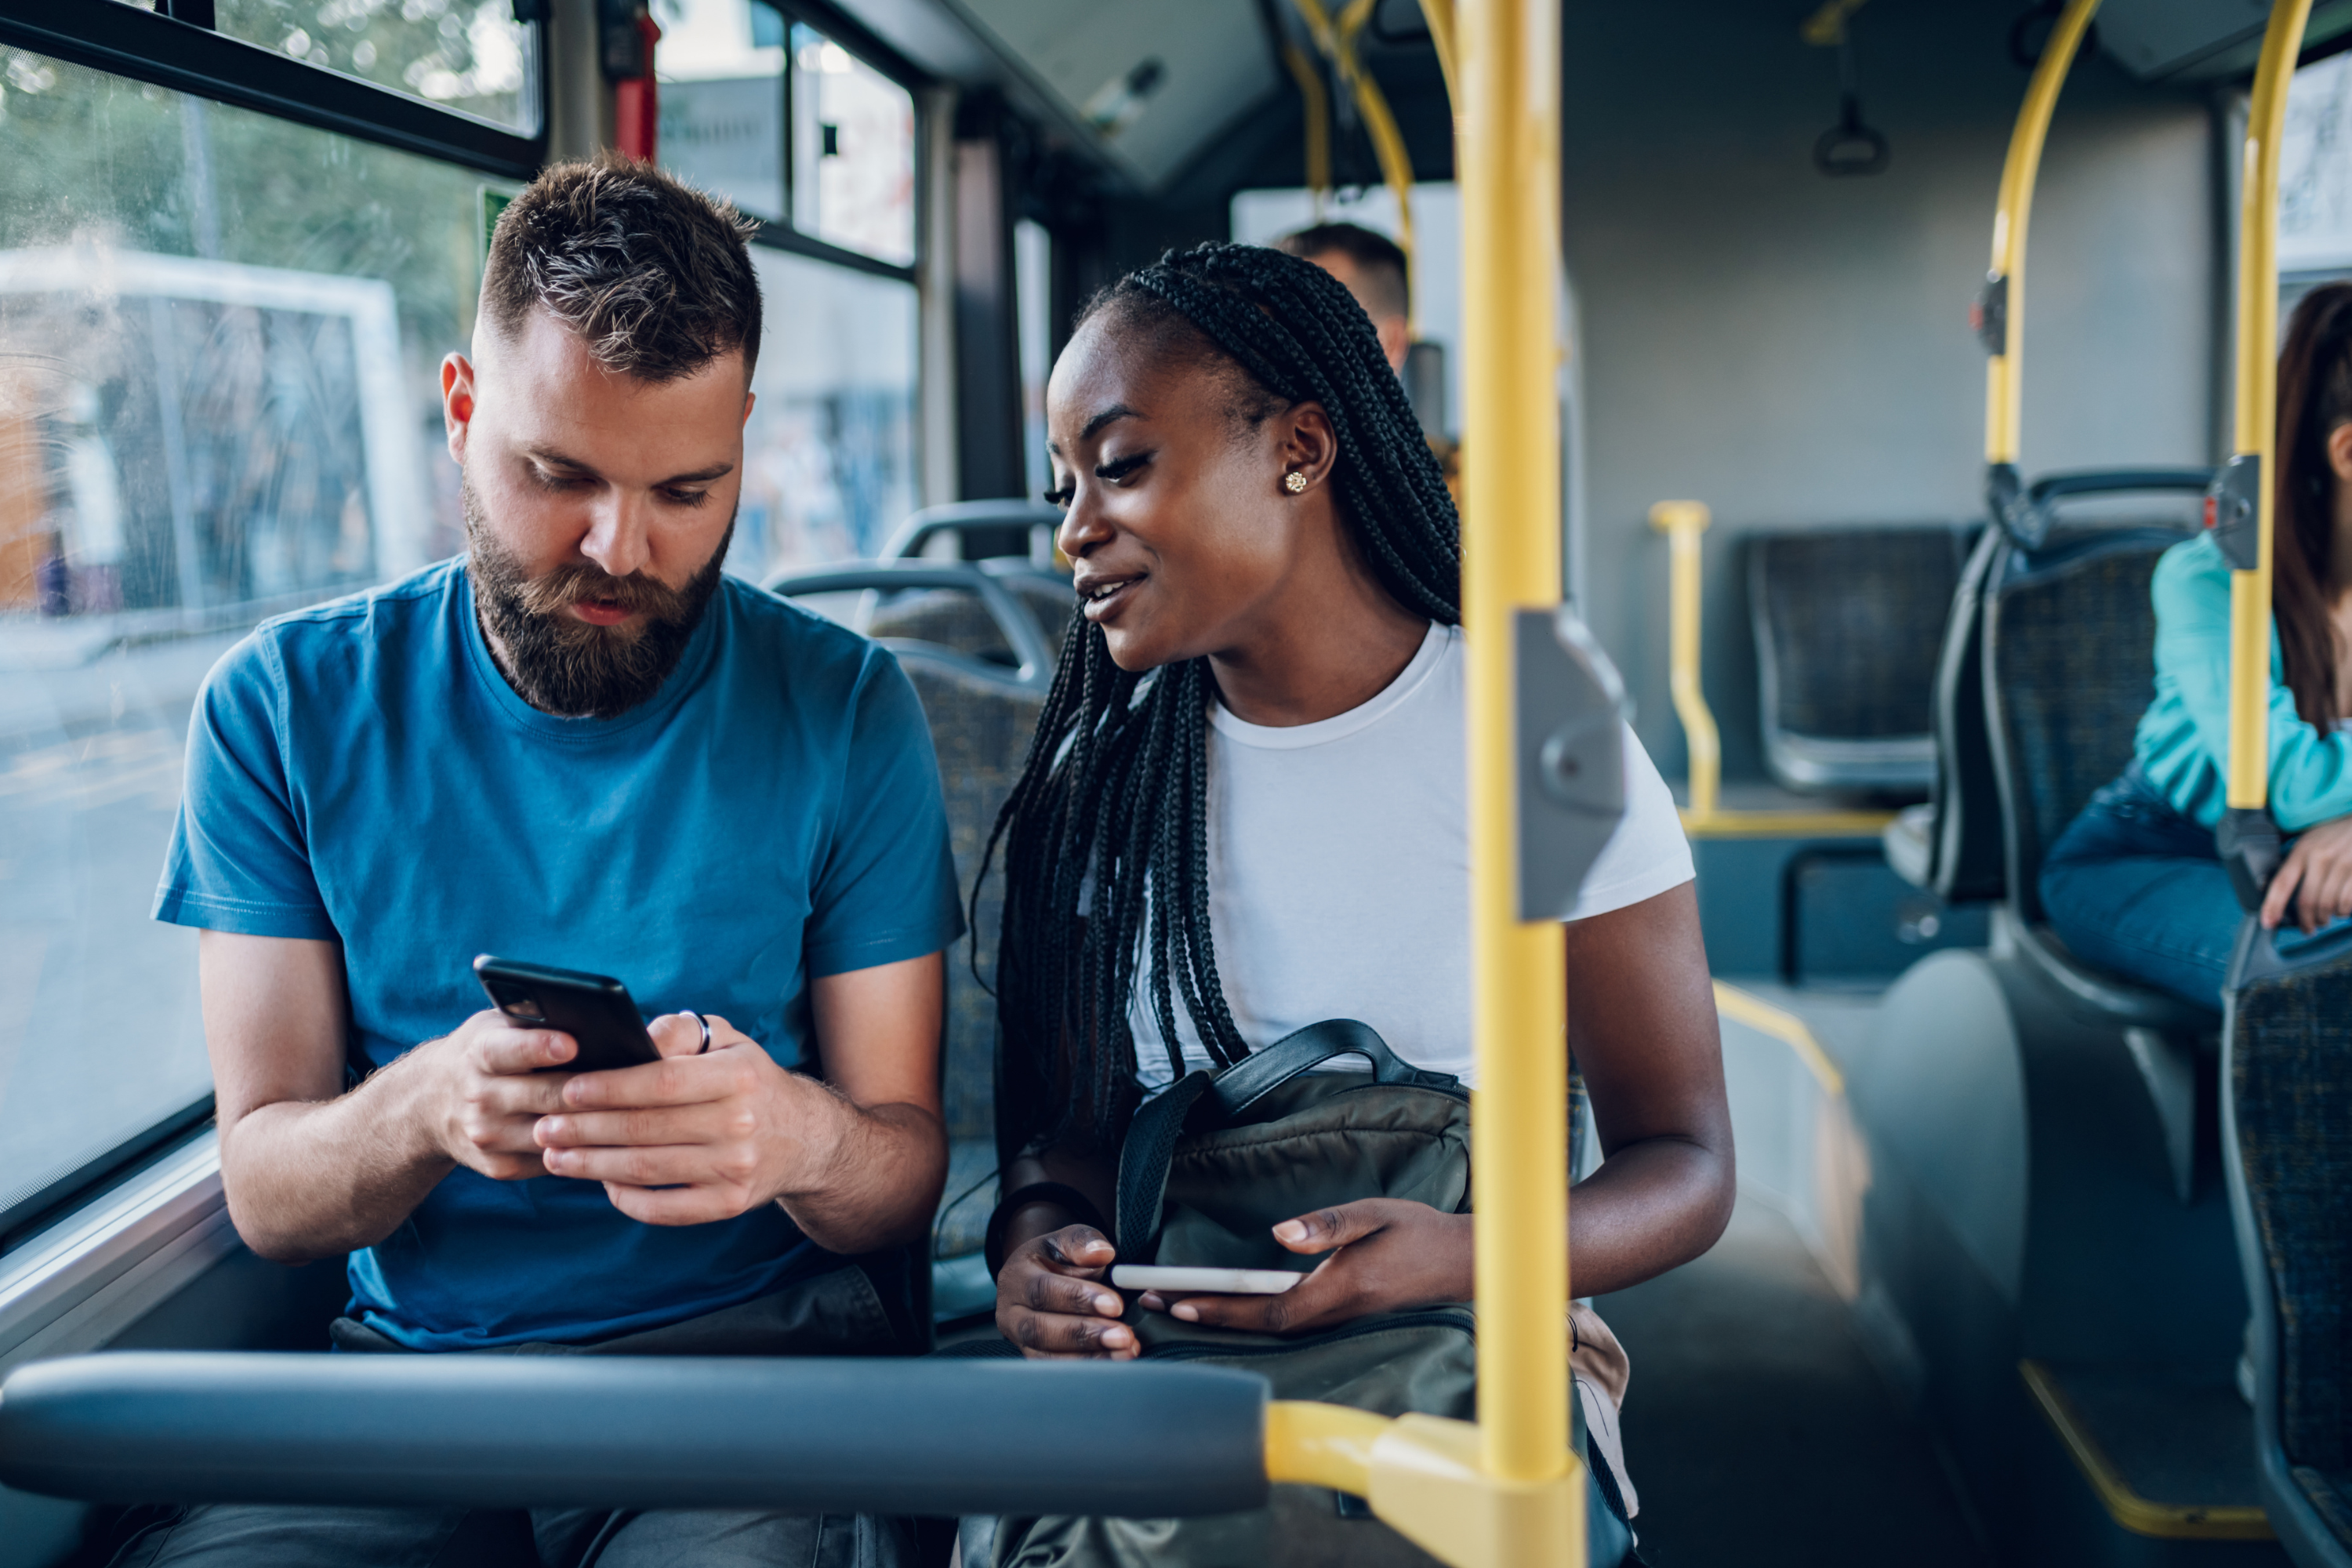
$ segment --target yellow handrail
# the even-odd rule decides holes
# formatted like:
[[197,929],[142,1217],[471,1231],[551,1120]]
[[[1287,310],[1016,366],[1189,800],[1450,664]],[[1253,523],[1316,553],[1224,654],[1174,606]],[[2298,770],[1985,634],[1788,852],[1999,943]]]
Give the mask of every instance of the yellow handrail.
[[2276,226],[2281,144],[2288,89],[2307,23],[2312,0],[2274,0],[2257,69],[2243,153],[2236,306],[2235,460],[2252,458],[2256,484],[2256,566],[2232,572],[2227,805],[2234,809],[2262,809],[2267,805],[2268,734],[2273,544],[2275,509],[2277,307]]
[[2021,441],[2021,331],[2027,236],[2039,165],[2056,100],[2099,0],[2069,0],[2046,43],[2032,78],[2012,133],[2000,180],[1992,239],[1990,288],[2004,304],[2003,348],[1988,358],[1986,459],[1991,465],[2017,463]]
[[1689,815],[1704,819],[1716,815],[1719,805],[1720,754],[1719,730],[1700,688],[1700,645],[1702,578],[1701,536],[1711,523],[1711,513],[1704,502],[1660,501],[1649,509],[1651,525],[1667,535],[1670,549],[1669,630],[1670,691],[1686,740]]
[[1670,554],[1669,599],[1669,679],[1673,703],[1686,741],[1688,803],[1681,814],[1685,831],[1692,837],[1865,836],[1877,834],[1892,817],[1890,813],[1858,811],[1727,811],[1720,806],[1720,742],[1718,727],[1703,693],[1700,654],[1703,603],[1702,536],[1712,521],[1708,507],[1698,501],[1673,500],[1654,503],[1648,516],[1652,525],[1668,537]]
[[1304,160],[1306,183],[1312,195],[1318,221],[1332,184],[1330,148],[1330,110],[1328,92],[1321,75],[1310,56],[1294,41],[1285,40],[1283,59],[1301,94],[1304,122]]
[[1479,1084],[1472,1124],[1481,1367],[1480,1422],[1483,1469],[1501,1480],[1544,1481],[1564,1474],[1570,1463],[1565,1306],[1570,1298],[1566,1235],[1566,1018],[1564,945],[1558,924],[1517,919],[1513,612],[1558,603],[1562,562],[1554,288],[1560,207],[1558,0],[1469,0],[1458,17],[1464,87],[1461,150],[1465,264],[1465,428],[1476,434],[1466,453],[1464,623],[1467,658],[1475,1051]]
[[[1423,0],[1450,66],[1464,218],[1465,423],[1481,434],[1465,466],[1465,524],[1463,590],[1468,696],[1474,1039],[1479,1078],[1472,1121],[1480,1421],[1475,1425],[1418,1414],[1390,1420],[1351,1409],[1275,1401],[1267,1410],[1268,1478],[1362,1492],[1379,1517],[1454,1568],[1584,1568],[1586,1472],[1569,1444],[1567,1110],[1565,950],[1556,923],[1517,920],[1517,824],[1513,615],[1559,603],[1561,563],[1555,303],[1559,260],[1559,0],[1463,0],[1458,15]],[[1318,0],[1296,0],[1314,26]]]
[[[1359,41],[1377,8],[1378,0],[1349,0],[1335,22],[1318,0],[1292,0],[1319,50],[1332,61],[1340,81],[1354,100],[1374,150],[1385,184],[1398,205],[1397,241],[1407,260],[1408,297],[1415,301],[1413,315],[1418,320],[1418,289],[1411,286],[1415,280],[1415,248],[1411,202],[1412,174],[1408,149],[1382,92],[1360,58]],[[1432,22],[1433,38],[1439,24]]]
[[1421,8],[1437,56],[1450,106],[1458,106],[1462,100],[1457,85],[1455,27],[1453,0],[1421,0]]

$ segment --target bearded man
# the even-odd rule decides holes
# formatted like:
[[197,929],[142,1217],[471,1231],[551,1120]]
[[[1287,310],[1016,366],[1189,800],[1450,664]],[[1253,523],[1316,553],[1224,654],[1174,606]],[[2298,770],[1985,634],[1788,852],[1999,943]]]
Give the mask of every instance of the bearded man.
[[[937,768],[918,700],[887,652],[721,573],[740,491],[761,304],[739,218],[646,165],[614,160],[551,168],[504,211],[488,258],[471,358],[452,353],[440,372],[449,450],[462,468],[469,552],[383,588],[266,622],[212,672],[191,727],[186,791],[157,902],[157,918],[196,927],[229,1213],[254,1252],[289,1263],[348,1252],[352,1300],[331,1332],[338,1349],[376,1352],[554,1350],[639,1353],[888,1353],[918,1339],[898,1247],[926,1233],[947,1163],[936,1069],[943,958],[961,928]],[[894,1524],[756,1514],[205,1507],[168,1512],[127,1553],[132,1563],[721,1563],[891,1560]],[[575,1043],[484,1009],[468,962],[479,952],[621,977],[652,1019],[661,1062],[601,1072],[568,1072]]]

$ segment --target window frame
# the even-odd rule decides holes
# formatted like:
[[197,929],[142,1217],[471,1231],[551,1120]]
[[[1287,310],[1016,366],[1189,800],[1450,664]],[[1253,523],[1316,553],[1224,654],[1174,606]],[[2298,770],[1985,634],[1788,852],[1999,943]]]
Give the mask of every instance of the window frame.
[[113,0],[0,0],[0,42],[121,78],[151,84],[510,179],[530,181],[547,162],[551,105],[545,24],[530,22],[538,46],[535,76],[539,129],[530,136],[224,35],[212,28]]
[[[0,43],[130,80],[146,83],[499,177],[528,181],[547,163],[551,72],[547,68],[545,26],[531,22],[540,60],[534,72],[540,132],[528,138],[487,121],[299,60],[203,26],[113,0],[0,0]],[[210,1090],[0,1210],[0,1255],[12,1254],[38,1240],[129,1171],[138,1170],[212,1117],[215,1101]]]
[[929,238],[923,219],[927,175],[922,156],[929,111],[925,89],[936,84],[933,78],[898,53],[856,19],[824,0],[752,0],[777,11],[784,20],[787,37],[782,151],[788,213],[792,205],[793,119],[791,109],[790,30],[795,23],[811,27],[871,69],[906,89],[912,102],[915,205],[914,260],[901,265],[828,242],[799,229],[789,221],[761,221],[751,241],[812,259],[918,285]]
[[[146,83],[506,179],[528,182],[549,162],[553,78],[544,21],[529,21],[537,47],[538,132],[528,138],[467,114],[429,103],[121,0],[0,0],[0,43],[129,80]],[[783,222],[761,221],[751,242],[827,265],[921,287],[922,259],[933,240],[924,218],[929,172],[921,153],[931,111],[925,90],[934,80],[854,19],[822,0],[766,0],[791,24],[803,22],[908,92],[914,103],[916,260],[902,266],[812,237]],[[125,1174],[142,1169],[213,1116],[214,1096],[207,1092],[0,1211],[0,1257],[38,1241]]]

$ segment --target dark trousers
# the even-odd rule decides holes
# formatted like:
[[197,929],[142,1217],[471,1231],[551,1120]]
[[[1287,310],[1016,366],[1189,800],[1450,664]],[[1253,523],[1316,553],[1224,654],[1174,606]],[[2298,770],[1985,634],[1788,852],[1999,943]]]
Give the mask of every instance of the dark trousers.
[[[806,1516],[751,1511],[587,1510],[472,1510],[460,1508],[333,1508],[277,1505],[200,1504],[140,1509],[121,1521],[113,1568],[901,1568],[914,1560],[913,1521],[846,1515]],[[587,1346],[529,1345],[504,1353],[748,1355],[889,1354],[907,1350],[902,1312],[891,1311],[864,1268],[851,1265],[772,1295],[687,1321]],[[341,1318],[331,1334],[339,1351],[392,1353],[404,1349],[363,1324]]]

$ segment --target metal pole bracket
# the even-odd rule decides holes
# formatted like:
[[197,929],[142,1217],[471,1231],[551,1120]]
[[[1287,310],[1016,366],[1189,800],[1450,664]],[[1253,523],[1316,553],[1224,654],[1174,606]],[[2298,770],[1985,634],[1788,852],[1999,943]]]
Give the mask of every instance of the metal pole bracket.
[[1623,690],[1616,669],[1579,617],[1564,606],[1520,609],[1515,613],[1515,752],[1517,758],[1518,920],[1530,922],[1565,920],[1574,908],[1583,879],[1624,815]]

